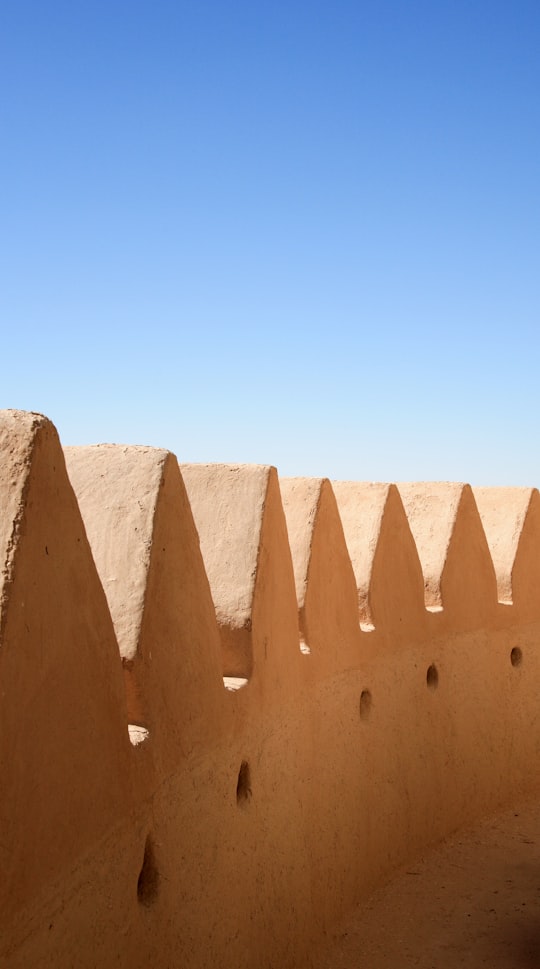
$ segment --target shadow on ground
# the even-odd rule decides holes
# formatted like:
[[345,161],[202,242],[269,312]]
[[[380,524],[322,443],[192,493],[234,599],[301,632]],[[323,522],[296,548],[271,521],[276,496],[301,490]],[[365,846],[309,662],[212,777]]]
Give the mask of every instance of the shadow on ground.
[[401,871],[352,915],[314,962],[316,969],[446,969],[488,967],[492,969],[540,969],[540,802],[529,801],[455,836]]

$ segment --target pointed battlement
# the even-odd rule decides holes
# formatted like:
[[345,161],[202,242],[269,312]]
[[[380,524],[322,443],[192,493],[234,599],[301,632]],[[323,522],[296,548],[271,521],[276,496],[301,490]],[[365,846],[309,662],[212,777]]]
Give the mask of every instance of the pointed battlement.
[[116,821],[131,810],[127,717],[118,650],[106,600],[98,577],[75,496],[67,475],[64,458],[54,426],[43,416],[10,411],[0,413],[0,552],[1,558],[0,671],[2,698],[0,705],[0,761],[2,768],[0,807],[4,876],[0,890],[4,917],[28,903],[50,880],[67,871]]
[[423,598],[422,571],[417,551],[398,490],[395,485],[372,483],[334,482],[334,488],[356,579],[360,623],[367,629],[376,629],[393,639],[424,638],[426,631],[426,619]]
[[309,964],[310,949],[390,872],[451,831],[521,794],[540,795],[535,765],[540,744],[537,697],[540,680],[540,495],[536,489],[472,489],[465,484],[332,482],[324,478],[280,479],[272,466],[181,465],[170,451],[136,446],[102,445],[62,449],[53,425],[42,415],[0,411],[0,739],[1,969],[100,967],[222,969],[293,969]]
[[176,458],[169,452],[152,448],[105,446],[66,449],[67,467],[79,504],[97,568],[109,603],[123,665],[131,738],[134,745],[149,738],[154,760],[164,761],[169,767],[178,761],[179,750],[185,753],[219,732],[220,686],[219,642],[210,590],[201,555],[198,536]]
[[523,620],[539,618],[540,612],[538,591],[540,587],[540,494],[536,488],[474,488],[474,493],[495,569],[499,602],[515,606]]
[[259,689],[272,677],[277,682],[294,679],[298,661],[294,576],[276,470],[268,466],[182,465],[181,469],[198,531],[221,635],[223,671],[226,686],[230,689],[238,688],[254,679]]
[[430,611],[444,610],[445,627],[468,629],[493,621],[496,609],[497,591],[495,572],[481,520],[470,486],[451,483],[418,483],[398,485],[418,551],[424,576],[425,604]]
[[327,479],[285,479],[280,482],[294,567],[298,609],[301,650],[309,659],[307,665],[326,672],[355,665],[359,662],[361,654],[355,591],[354,575],[332,486]]

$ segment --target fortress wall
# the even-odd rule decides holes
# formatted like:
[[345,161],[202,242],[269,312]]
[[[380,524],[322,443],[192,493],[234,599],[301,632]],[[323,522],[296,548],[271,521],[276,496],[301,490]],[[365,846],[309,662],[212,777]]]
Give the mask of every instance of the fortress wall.
[[212,599],[193,518],[176,458],[168,452],[156,449],[107,445],[83,448],[73,447],[65,449],[67,465],[106,594],[115,628],[124,676],[131,738],[140,762],[157,771],[158,779],[176,769],[179,756],[195,755],[200,748],[213,744],[222,734],[224,709],[219,642]]
[[334,488],[357,585],[359,619],[366,629],[375,629],[390,639],[392,643],[424,640],[428,631],[428,619],[424,605],[422,569],[415,544],[399,493],[395,485],[374,483],[334,482]]
[[538,590],[540,586],[540,494],[536,488],[474,488],[474,493],[496,572],[499,602],[515,606],[521,621],[534,621],[538,615]]
[[326,479],[300,479],[280,479],[280,485],[286,519],[294,571],[297,600],[300,650],[302,654],[302,670],[304,682],[309,682],[309,677],[320,679],[341,669],[354,668],[358,663],[361,653],[355,580],[336,501],[330,482]]
[[476,493],[464,485],[379,485],[278,478],[274,468],[245,466],[180,466],[166,450],[109,446],[66,449],[67,470],[53,425],[40,416],[3,411],[0,421],[1,678],[0,747],[4,778],[0,798],[6,856],[0,950],[1,969],[89,967],[268,967],[308,966],[310,949],[350,908],[393,870],[460,825],[538,788],[540,647],[540,606],[533,581],[539,562],[538,492]]
[[[12,964],[11,950],[18,940],[46,922],[49,935],[54,935],[55,914],[60,904],[53,885],[70,879],[73,872],[134,809],[124,694],[113,627],[54,426],[41,415],[0,412],[0,750],[0,850],[2,854],[1,905],[1,941],[6,966]],[[107,893],[113,896],[112,873],[101,864],[95,875],[93,890],[96,919],[105,917]]]

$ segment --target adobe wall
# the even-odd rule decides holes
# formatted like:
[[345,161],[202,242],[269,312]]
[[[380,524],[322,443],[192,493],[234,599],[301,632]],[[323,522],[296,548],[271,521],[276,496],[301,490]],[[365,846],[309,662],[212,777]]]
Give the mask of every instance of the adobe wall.
[[0,967],[167,969],[284,969],[309,965],[311,951],[343,914],[405,861],[465,823],[539,787],[540,719],[537,695],[540,678],[540,497],[536,489],[475,489],[459,484],[369,484],[310,479],[281,479],[271,466],[180,465],[168,451],[138,447],[61,448],[54,426],[41,415],[0,411],[0,822]]

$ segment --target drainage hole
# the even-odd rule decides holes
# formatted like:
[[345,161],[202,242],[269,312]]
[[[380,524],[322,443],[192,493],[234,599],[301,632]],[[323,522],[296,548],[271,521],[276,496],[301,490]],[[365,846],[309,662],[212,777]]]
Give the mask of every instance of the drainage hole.
[[150,835],[146,838],[143,861],[137,884],[137,894],[138,900],[142,905],[149,906],[156,900],[158,893],[160,877],[155,858],[154,847]]
[[359,705],[360,717],[363,720],[367,720],[370,714],[372,706],[372,696],[370,690],[362,690],[360,697],[360,701]]
[[517,647],[513,647],[510,654],[510,658],[512,666],[516,667],[520,666],[522,662],[523,656],[521,648]]
[[438,683],[439,679],[438,671],[435,665],[431,664],[428,669],[426,675],[426,682],[429,689],[434,690],[438,687]]
[[251,786],[250,768],[247,761],[242,761],[238,775],[236,794],[237,804],[241,805],[245,805],[252,795]]

